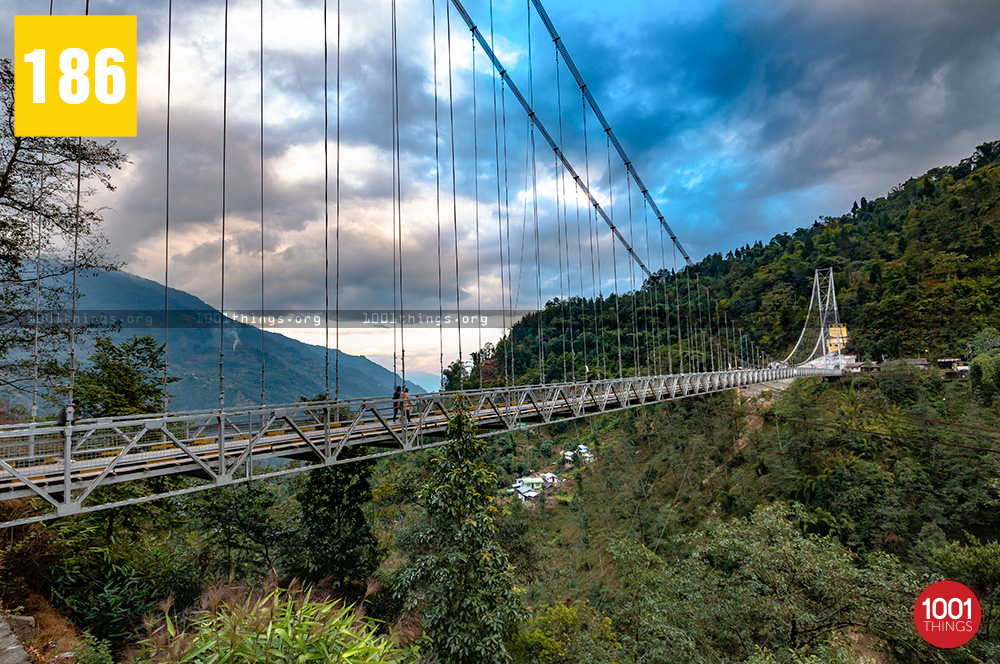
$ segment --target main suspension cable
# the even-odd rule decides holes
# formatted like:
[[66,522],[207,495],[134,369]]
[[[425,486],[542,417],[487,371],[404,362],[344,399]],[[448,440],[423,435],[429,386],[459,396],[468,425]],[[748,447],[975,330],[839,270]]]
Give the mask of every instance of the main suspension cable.
[[659,210],[611,127],[590,91],[543,6],[540,0],[531,0],[540,17],[548,30],[551,37],[563,55],[563,59],[567,67],[573,75],[579,88],[583,91],[585,102],[589,104],[595,115],[615,147],[621,159],[631,173],[637,185],[643,192],[651,208],[657,217],[660,223],[668,232],[675,246],[681,253],[686,260],[688,265],[693,267],[693,263]]
[[[528,119],[542,136],[551,149],[555,150],[567,171],[572,174],[575,179],[578,175],[563,152],[541,122],[530,103],[523,95],[512,80],[503,66],[465,9],[460,0],[451,0],[467,25],[474,33],[484,51],[507,84],[515,98],[521,105]],[[603,219],[609,227],[613,226],[610,219],[588,187],[580,183],[581,189],[591,202],[598,216]],[[636,262],[647,275],[652,276],[645,264],[633,250],[620,232],[615,229],[614,234]]]

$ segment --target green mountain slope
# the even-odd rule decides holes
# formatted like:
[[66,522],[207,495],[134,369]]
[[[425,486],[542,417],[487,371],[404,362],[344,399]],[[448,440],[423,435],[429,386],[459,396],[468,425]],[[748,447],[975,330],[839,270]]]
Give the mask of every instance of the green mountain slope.
[[956,166],[937,168],[895,187],[886,197],[862,202],[855,212],[819,220],[812,227],[774,237],[769,243],[746,247],[724,258],[717,254],[706,258],[698,268],[709,284],[729,300],[729,308],[749,323],[763,346],[779,350],[793,342],[802,320],[813,268],[832,266],[835,270],[842,318],[852,330],[851,349],[866,358],[903,357],[927,351],[934,356],[966,355],[969,338],[985,325],[996,325],[1000,317],[995,303],[1000,292],[1000,261],[997,227],[1000,211],[1000,141],[979,146],[973,155]]
[[[674,273],[662,270],[636,293],[549,301],[544,311],[523,318],[491,354],[476,357],[474,370],[501,381],[506,373],[525,381],[538,380],[540,367],[547,381],[579,379],[651,371],[710,369],[720,361],[719,347],[745,351],[747,343],[726,335],[725,320],[744,330],[749,340],[775,357],[783,357],[795,343],[806,319],[815,268],[834,267],[841,321],[849,325],[850,341],[847,350],[865,359],[900,358],[916,355],[936,357],[967,356],[970,337],[986,325],[1000,325],[1000,237],[1000,142],[980,144],[973,155],[956,166],[939,167],[897,186],[884,197],[869,201],[862,198],[851,212],[821,219],[806,227],[727,252],[711,254],[695,266]],[[715,347],[702,341],[702,332],[719,340]]]
[[[264,331],[263,350],[260,330],[249,325],[234,323],[227,325],[224,350],[225,402],[227,407],[252,406],[260,403],[262,357],[265,365],[266,402],[271,404],[295,402],[301,396],[314,396],[325,391],[325,354],[322,347],[303,343],[277,333]],[[173,316],[167,338],[170,373],[183,379],[170,386],[172,410],[202,409],[218,407],[219,350],[220,338],[218,325],[210,322],[218,319],[218,312],[203,301],[183,291],[168,289],[168,310],[190,323],[176,328]],[[148,334],[163,343],[162,313],[164,302],[164,290],[162,284],[123,272],[103,272],[81,279],[80,309],[89,312],[141,312],[140,324],[126,325],[111,335],[116,338]],[[392,395],[393,373],[363,357],[330,350],[330,392],[334,392],[335,364],[339,353],[340,397],[345,398]],[[425,392],[425,388],[408,381],[412,392]],[[153,324],[146,325],[145,315],[153,316]]]

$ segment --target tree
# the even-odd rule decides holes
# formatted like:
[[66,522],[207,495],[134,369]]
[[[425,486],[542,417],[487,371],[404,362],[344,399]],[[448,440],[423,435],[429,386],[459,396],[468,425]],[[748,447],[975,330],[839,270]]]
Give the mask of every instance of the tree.
[[[134,336],[116,344],[110,337],[98,336],[88,365],[77,374],[74,395],[82,401],[83,414],[89,417],[105,417],[160,412],[165,395],[163,379],[165,366],[164,345],[158,344],[149,334],[141,337]],[[92,494],[95,501],[104,502],[124,500],[149,494],[151,485],[162,491],[163,485],[179,482],[177,477],[159,477],[99,487]],[[160,508],[151,502],[104,511],[106,522],[106,539],[111,540],[117,519],[127,530],[138,527]],[[168,384],[181,379],[177,377],[167,377]]]
[[295,550],[298,542],[294,506],[290,495],[283,495],[284,483],[274,480],[253,480],[199,493],[189,498],[187,508],[200,522],[199,526],[214,549],[209,565],[226,576],[239,579],[257,579],[272,574],[277,574],[287,553]]
[[638,661],[741,661],[754,654],[757,645],[778,652],[829,653],[838,635],[849,629],[875,634],[895,650],[917,651],[911,620],[912,601],[921,587],[918,575],[905,571],[894,557],[877,552],[862,561],[833,538],[803,534],[803,528],[811,519],[800,505],[778,503],[757,508],[749,519],[736,519],[679,541],[689,548],[690,554],[671,567],[641,544],[622,540],[611,545],[621,599],[613,604],[629,645],[645,658]]
[[971,158],[975,168],[980,168],[994,162],[1000,161],[1000,141],[994,141],[985,143],[977,146],[976,151]]
[[[48,554],[48,569],[39,590],[44,592],[49,601],[78,626],[89,630],[97,637],[118,643],[141,624],[143,615],[158,601],[169,596],[180,606],[185,606],[197,596],[200,587],[206,580],[202,562],[188,553],[192,540],[183,523],[162,515],[151,515],[147,512],[145,519],[138,528],[123,529],[109,538],[101,518],[95,513],[57,521],[50,527],[55,546]],[[120,513],[120,509],[105,512]]]
[[521,612],[520,602],[515,592],[513,572],[505,552],[498,542],[498,506],[494,495],[497,476],[495,470],[482,460],[486,452],[486,443],[477,437],[473,421],[467,412],[459,410],[450,418],[448,432],[451,442],[429,461],[427,470],[429,477],[418,493],[418,502],[425,507],[426,514],[409,532],[400,535],[401,547],[410,559],[400,575],[398,588],[407,608],[422,612],[425,637],[443,664],[497,664],[509,661],[505,640],[512,632]]
[[811,234],[806,234],[803,240],[802,253],[802,257],[805,259],[809,259],[815,251],[815,247],[813,239]]
[[[111,190],[110,171],[119,168],[126,158],[111,142],[104,144],[82,139],[61,137],[15,137],[14,132],[14,75],[10,60],[0,59],[0,367],[0,386],[17,386],[32,378],[36,273],[38,277],[39,310],[68,309],[67,301],[75,296],[64,277],[75,268],[116,268],[106,254],[107,241],[98,229],[101,221],[100,212],[82,206],[99,185]],[[42,377],[52,377],[61,374],[60,360],[67,332],[66,323],[46,318],[39,326]],[[75,247],[75,262],[71,253]]]
[[363,511],[363,506],[372,499],[370,480],[374,461],[368,460],[332,466],[311,471],[297,497],[303,511],[301,516],[303,543],[298,572],[307,579],[315,581],[328,576],[342,594],[360,597],[364,595],[368,578],[376,569],[381,561],[378,541]]
[[488,386],[494,384],[497,378],[498,372],[498,364],[496,356],[496,347],[490,342],[486,342],[481,349],[470,354],[473,363],[473,367],[468,378],[478,387],[480,383]]
[[974,336],[971,344],[973,356],[970,362],[969,378],[973,389],[986,404],[992,403],[993,399],[1000,394],[1000,333],[994,327],[986,327]]
[[443,378],[444,390],[449,391],[454,391],[461,390],[465,381],[468,377],[468,373],[460,360],[456,360],[449,365],[444,371]]
[[982,620],[977,641],[985,647],[987,642],[992,641],[992,647],[997,648],[997,632],[1000,628],[1000,542],[994,541],[981,544],[977,542],[965,546],[953,541],[931,552],[930,559],[933,566],[950,578],[960,579],[974,589],[981,602]]
[[[162,407],[164,397],[163,372],[166,365],[164,357],[164,345],[158,344],[149,334],[141,337],[134,336],[116,345],[109,337],[100,336],[96,339],[94,351],[90,359],[90,365],[78,374],[74,394],[81,399],[86,415],[93,417],[100,417],[158,412]],[[175,377],[167,377],[168,384],[181,379]]]
[[993,224],[987,223],[983,225],[980,236],[983,246],[983,250],[986,255],[990,255],[996,251],[998,243]]
[[536,612],[527,625],[519,631],[513,645],[515,661],[527,664],[576,664],[583,661],[589,664],[609,664],[623,661],[624,652],[612,625],[611,620],[586,603],[569,605],[557,604],[545,607]]

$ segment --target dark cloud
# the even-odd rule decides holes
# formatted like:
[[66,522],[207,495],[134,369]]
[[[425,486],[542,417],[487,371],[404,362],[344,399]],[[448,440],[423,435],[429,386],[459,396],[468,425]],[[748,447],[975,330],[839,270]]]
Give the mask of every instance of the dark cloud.
[[[593,13],[573,13],[568,3],[548,2],[548,9],[617,132],[652,185],[665,194],[664,211],[675,220],[693,254],[730,248],[699,230],[750,228],[754,240],[810,222],[816,215],[843,213],[859,195],[878,196],[896,183],[936,165],[966,157],[978,142],[996,138],[1000,39],[1000,5],[990,2],[787,2],[772,3],[721,2],[692,17],[678,17],[675,11],[652,11],[631,25],[595,23]],[[690,172],[705,175],[696,185],[690,185]]]
[[[856,0],[618,4],[548,0],[546,7],[585,78],[665,216],[695,259],[810,224],[818,215],[845,213],[855,198],[880,196],[893,185],[938,164],[955,163],[981,142],[1000,136],[1000,6],[991,0],[861,2]],[[553,154],[505,86],[498,86],[480,47],[473,79],[470,33],[452,12],[452,77],[447,66],[446,2],[438,4],[438,107],[435,115],[428,4],[399,2],[398,67],[393,78],[389,3],[357,3],[345,8],[340,88],[341,180],[336,183],[336,44],[329,44],[325,113],[321,2],[269,0],[265,4],[264,247],[265,299],[288,307],[319,308],[336,277],[336,197],[340,195],[340,300],[343,308],[390,307],[397,278],[393,265],[393,188],[402,192],[404,294],[408,306],[436,306],[439,288],[450,305],[455,295],[455,214],[461,267],[458,290],[464,306],[478,306],[476,216],[480,225],[478,265],[484,303],[500,301],[500,280],[523,304],[535,305],[541,278],[542,298],[614,289],[613,251],[621,290],[633,277],[621,246],[612,250],[609,231],[585,200],[579,209],[572,181],[564,189],[553,181]],[[170,159],[171,283],[219,303],[222,211],[222,3],[174,0]],[[495,30],[503,62],[582,178],[652,269],[673,265],[673,250],[661,247],[661,230],[614,158],[608,183],[608,140],[591,113],[584,133],[580,92],[566,69],[556,69],[554,46],[535,15],[529,44],[523,4],[496,0],[492,27],[487,0],[469,0],[464,4],[485,33]],[[162,279],[166,196],[165,131],[166,7],[127,0],[93,0],[94,13],[138,12],[143,85],[139,137],[120,141],[133,163],[119,177],[119,191],[103,200],[112,247],[143,275]],[[260,295],[260,148],[257,7],[232,1],[226,139],[226,306],[257,307]],[[398,86],[400,181],[393,183],[393,82]],[[602,274],[591,278],[591,233],[600,229]],[[0,0],[9,16],[38,9],[26,0]],[[513,268],[500,274],[498,232]],[[324,179],[323,128],[329,132],[328,179]],[[12,24],[0,24],[0,44],[12,44]],[[533,190],[538,194],[537,268]]]

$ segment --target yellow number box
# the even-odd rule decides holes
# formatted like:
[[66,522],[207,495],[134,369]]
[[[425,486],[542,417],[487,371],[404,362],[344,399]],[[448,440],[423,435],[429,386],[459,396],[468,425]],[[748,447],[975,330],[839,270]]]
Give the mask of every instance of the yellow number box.
[[15,17],[15,136],[136,136],[137,130],[137,16],[35,16],[21,15]]

